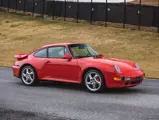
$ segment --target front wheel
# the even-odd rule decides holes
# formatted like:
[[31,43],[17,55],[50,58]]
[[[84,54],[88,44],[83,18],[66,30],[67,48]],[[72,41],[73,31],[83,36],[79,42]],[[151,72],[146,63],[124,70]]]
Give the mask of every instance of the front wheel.
[[91,92],[102,92],[100,91],[104,90],[105,86],[105,81],[103,76],[102,73],[97,70],[90,70],[85,74],[84,78],[84,82],[87,89]]
[[24,84],[24,85],[31,86],[36,85],[34,84],[38,83],[38,81],[36,73],[33,67],[32,67],[28,65],[29,66],[24,66],[26,67],[22,68],[21,75],[21,79]]

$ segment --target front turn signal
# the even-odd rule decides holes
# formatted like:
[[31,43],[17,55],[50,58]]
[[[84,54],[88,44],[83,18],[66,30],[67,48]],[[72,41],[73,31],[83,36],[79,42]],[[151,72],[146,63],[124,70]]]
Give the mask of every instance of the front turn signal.
[[123,79],[120,77],[114,77],[113,80],[116,81],[121,81]]

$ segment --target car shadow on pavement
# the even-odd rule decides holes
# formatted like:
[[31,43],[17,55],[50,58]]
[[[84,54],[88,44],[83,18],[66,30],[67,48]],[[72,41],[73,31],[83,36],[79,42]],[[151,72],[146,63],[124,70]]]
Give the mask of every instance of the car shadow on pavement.
[[[51,81],[47,82],[41,82],[40,85],[37,85],[43,87],[55,88],[59,89],[72,90],[76,91],[87,92],[86,87],[85,89],[84,85],[69,83],[54,82],[50,82]],[[131,88],[112,88],[106,89],[103,91],[97,94],[124,94],[122,93],[127,94],[142,93],[143,91],[142,89],[135,87]]]
[[[88,92],[84,86],[84,85],[79,84],[67,83],[60,82],[50,81],[41,81],[40,84],[39,84],[35,86],[32,87],[40,87],[45,88],[43,87],[55,89],[65,90],[69,90],[81,92]],[[106,89],[103,91],[99,93],[96,94],[135,94],[139,93],[143,93],[147,92],[139,87],[133,87],[131,88],[112,88]],[[18,81],[18,82],[15,83],[18,85],[24,86],[23,85],[23,83]]]

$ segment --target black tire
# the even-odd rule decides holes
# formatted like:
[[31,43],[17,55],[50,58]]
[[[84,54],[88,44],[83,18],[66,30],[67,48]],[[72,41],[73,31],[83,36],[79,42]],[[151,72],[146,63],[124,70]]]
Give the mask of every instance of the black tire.
[[[38,80],[37,74],[35,70],[32,66],[28,65],[27,65],[23,67],[21,71],[21,79],[23,84],[27,86],[33,86],[38,84],[39,83],[41,82]],[[29,81],[27,85],[27,82],[23,79],[27,77],[24,77],[23,73],[24,74],[25,73],[26,75],[25,70],[28,69],[29,69],[31,73],[31,70],[33,74],[31,75],[34,76],[32,80],[30,79],[31,82],[29,84]]]
[[[103,74],[99,71],[95,69],[91,69],[89,70],[88,70],[84,76],[84,84],[88,91],[93,93],[100,92],[104,91],[106,87],[105,80]],[[101,79],[100,78],[101,86],[100,84],[99,89],[95,90],[90,89],[88,86],[87,81],[88,75],[92,74],[90,73],[95,73],[99,75]]]

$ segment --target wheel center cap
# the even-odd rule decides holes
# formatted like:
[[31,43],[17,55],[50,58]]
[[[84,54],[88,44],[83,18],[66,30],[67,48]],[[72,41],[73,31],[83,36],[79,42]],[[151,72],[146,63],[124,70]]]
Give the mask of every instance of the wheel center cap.
[[29,78],[29,74],[27,74],[26,77]]

